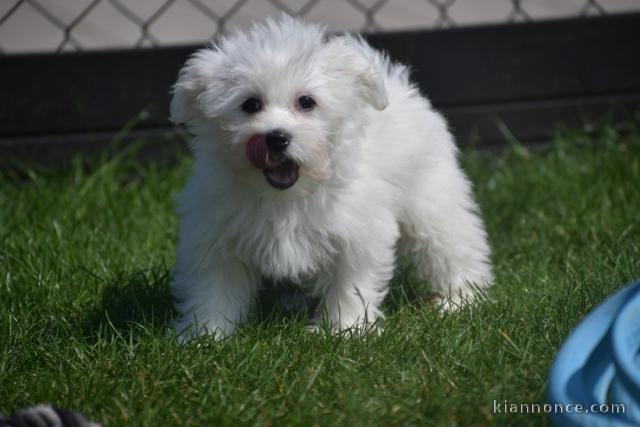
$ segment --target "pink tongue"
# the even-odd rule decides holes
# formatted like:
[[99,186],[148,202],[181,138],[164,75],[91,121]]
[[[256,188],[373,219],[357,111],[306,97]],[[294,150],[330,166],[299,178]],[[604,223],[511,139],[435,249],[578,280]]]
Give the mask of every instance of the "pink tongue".
[[255,135],[250,138],[245,148],[245,156],[252,164],[254,166],[261,169],[265,168],[267,163],[268,157],[268,147],[267,147],[264,135]]
[[284,161],[270,158],[268,149],[264,135],[259,134],[251,137],[247,143],[245,150],[245,156],[251,163],[255,167],[261,169],[276,168]]

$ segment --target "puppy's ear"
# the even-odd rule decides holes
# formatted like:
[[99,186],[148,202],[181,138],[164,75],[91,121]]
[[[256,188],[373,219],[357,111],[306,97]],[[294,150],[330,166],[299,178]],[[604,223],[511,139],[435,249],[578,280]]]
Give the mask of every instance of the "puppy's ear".
[[383,79],[379,72],[374,70],[371,67],[360,75],[364,96],[371,105],[378,110],[383,110],[388,106],[389,102],[385,84]]
[[330,38],[326,41],[327,45],[335,50],[336,56],[333,63],[338,65],[337,71],[352,78],[357,88],[364,100],[377,110],[384,110],[389,103],[388,96],[383,77],[379,70],[384,67],[387,60],[383,55],[375,51],[360,37],[357,38],[350,35],[343,35]]
[[178,80],[174,85],[172,91],[173,95],[170,106],[170,120],[176,124],[185,123],[203,113],[200,107],[199,97],[204,93],[208,86],[215,84],[216,76],[222,61],[223,54],[214,47],[200,50],[190,57],[179,73]]

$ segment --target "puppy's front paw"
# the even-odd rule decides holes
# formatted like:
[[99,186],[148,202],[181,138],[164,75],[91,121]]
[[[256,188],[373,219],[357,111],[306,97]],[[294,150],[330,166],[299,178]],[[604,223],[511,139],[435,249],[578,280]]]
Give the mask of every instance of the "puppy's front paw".
[[460,310],[468,301],[461,296],[444,296],[440,294],[434,293],[429,299],[437,308],[443,312],[455,312]]
[[488,298],[486,294],[479,289],[470,288],[460,289],[456,292],[452,292],[447,295],[437,292],[432,292],[427,299],[431,302],[443,312],[455,312],[460,311],[463,307],[472,305],[482,300],[487,300]]
[[305,327],[306,331],[310,333],[324,333],[336,335],[345,335],[350,337],[359,336],[370,334],[380,335],[384,330],[379,321],[373,322],[359,322],[349,325],[345,325],[337,323],[327,324],[329,323],[319,323],[315,322],[310,324]]
[[308,324],[305,328],[306,331],[310,333],[319,333],[323,331],[323,327],[322,329],[318,324],[314,323],[310,323],[312,324]]
[[183,318],[176,321],[175,329],[177,340],[180,345],[184,345],[201,336],[210,336],[217,341],[221,340],[233,334],[235,327],[229,323],[217,324],[211,321],[204,323],[194,323]]

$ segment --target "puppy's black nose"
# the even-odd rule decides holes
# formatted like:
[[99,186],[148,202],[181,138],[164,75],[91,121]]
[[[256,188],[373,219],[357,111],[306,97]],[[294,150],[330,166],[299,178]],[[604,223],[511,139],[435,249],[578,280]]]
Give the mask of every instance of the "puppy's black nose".
[[280,152],[285,150],[289,143],[290,139],[290,135],[284,131],[280,129],[276,129],[269,132],[265,135],[266,143],[269,149],[276,152]]

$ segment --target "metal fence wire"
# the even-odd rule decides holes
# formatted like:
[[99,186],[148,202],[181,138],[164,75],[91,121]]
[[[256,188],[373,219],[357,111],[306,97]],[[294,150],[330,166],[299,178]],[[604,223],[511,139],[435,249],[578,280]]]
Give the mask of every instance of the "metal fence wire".
[[231,28],[246,26],[249,22],[282,12],[329,24],[330,29],[356,30],[369,33],[402,29],[447,28],[471,24],[521,22],[558,17],[600,15],[619,12],[640,10],[640,2],[636,0],[517,0],[256,0],[14,0],[0,0],[0,50],[3,54],[27,51],[60,51],[89,50],[112,47],[127,48],[151,47],[202,41],[214,38]]

